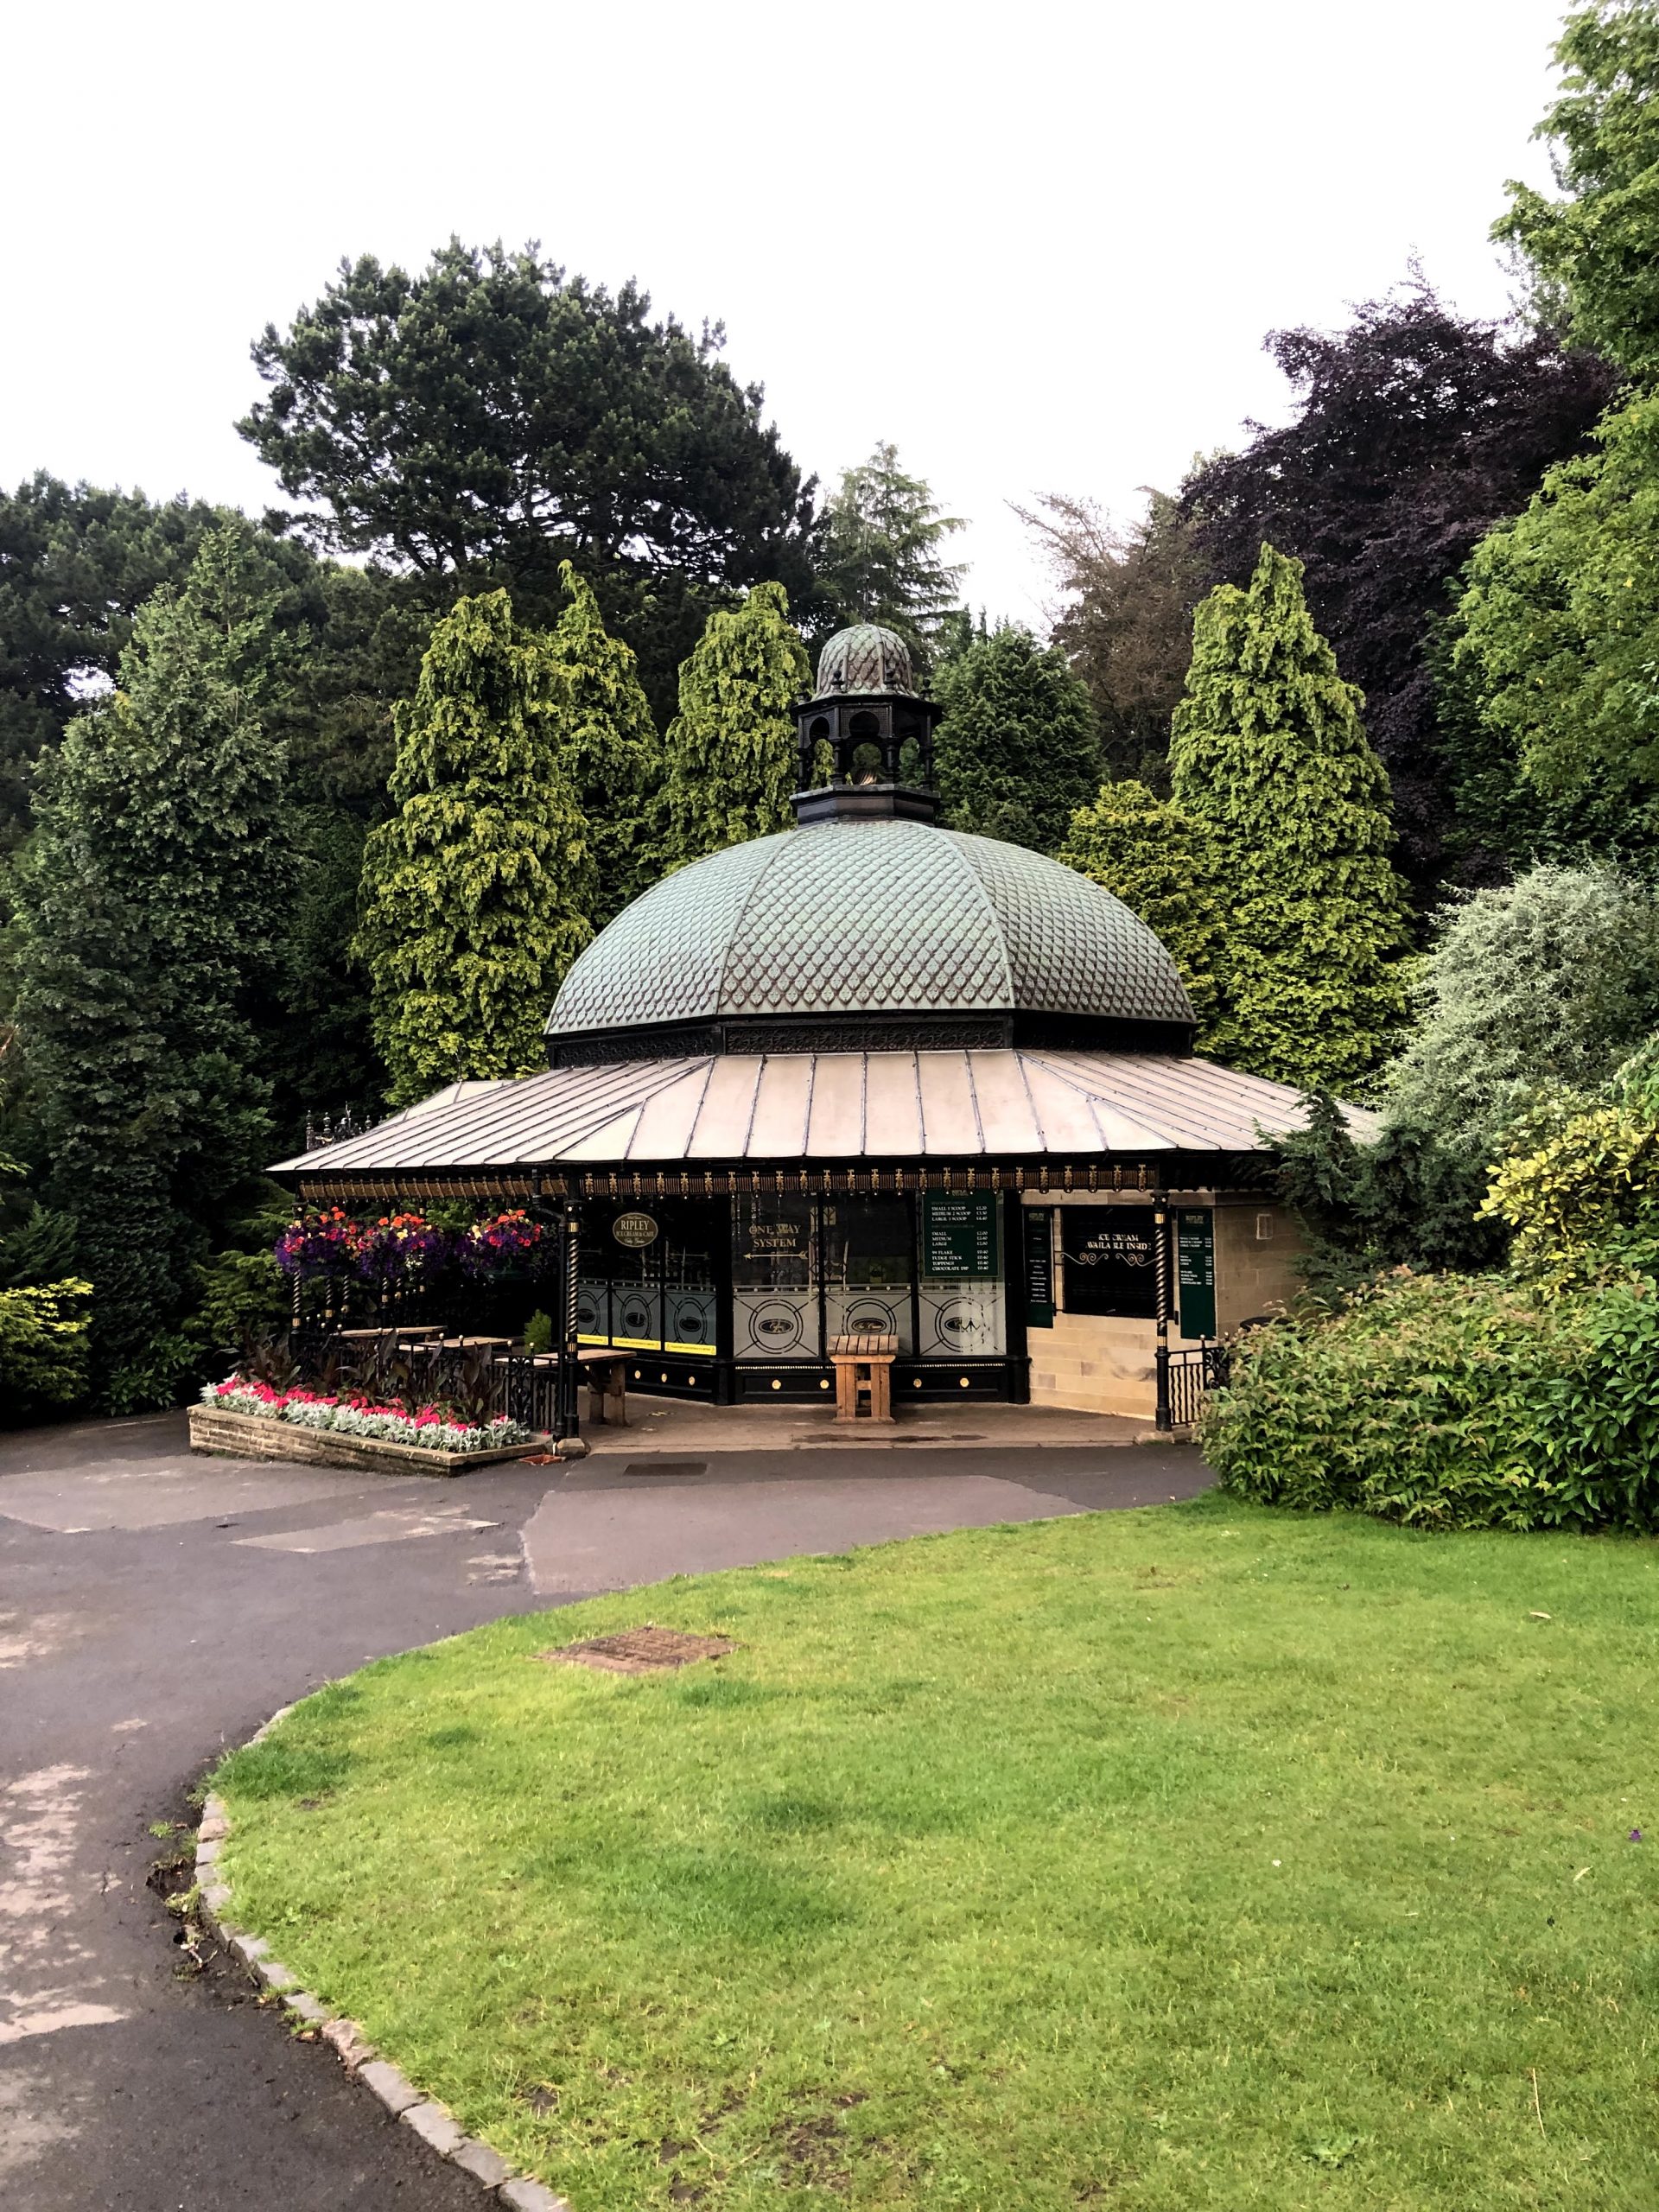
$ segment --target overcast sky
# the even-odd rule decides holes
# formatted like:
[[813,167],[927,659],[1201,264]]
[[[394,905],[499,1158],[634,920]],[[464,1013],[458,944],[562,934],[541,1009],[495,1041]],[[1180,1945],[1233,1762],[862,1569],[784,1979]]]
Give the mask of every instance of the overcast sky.
[[9,17],[4,306],[0,310],[0,482],[34,471],[263,506],[279,495],[232,424],[260,389],[247,355],[251,336],[318,294],[343,254],[417,264],[453,231],[469,242],[539,238],[549,255],[608,285],[632,276],[687,323],[724,320],[733,368],[766,386],[767,407],[802,466],[828,477],[885,436],[971,527],[960,542],[975,604],[1031,619],[1044,602],[1044,582],[1007,502],[1062,488],[1132,514],[1143,484],[1173,485],[1195,452],[1238,442],[1242,418],[1281,414],[1285,391],[1260,342],[1274,325],[1340,323],[1346,307],[1400,281],[1411,257],[1465,311],[1503,313],[1510,282],[1485,237],[1510,175],[1548,176],[1530,133],[1550,90],[1555,0],[1032,0],[997,7],[934,0],[809,8],[702,0],[497,0],[467,8],[359,0],[268,8],[99,3],[19,10]]

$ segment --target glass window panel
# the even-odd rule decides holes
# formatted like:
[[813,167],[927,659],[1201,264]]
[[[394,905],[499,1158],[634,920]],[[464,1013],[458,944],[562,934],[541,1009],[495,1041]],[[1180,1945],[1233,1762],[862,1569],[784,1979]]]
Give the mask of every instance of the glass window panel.
[[910,1210],[903,1198],[838,1198],[826,1201],[823,1208],[826,1332],[829,1338],[866,1330],[895,1335],[901,1357],[912,1351],[912,1233]]
[[1076,1314],[1152,1319],[1156,1313],[1156,1216],[1152,1207],[1108,1205],[1076,1205],[1059,1208],[1065,1310]]
[[734,1198],[732,1211],[734,1351],[739,1360],[815,1360],[820,1358],[817,1254],[814,1205],[809,1198],[774,1194]]

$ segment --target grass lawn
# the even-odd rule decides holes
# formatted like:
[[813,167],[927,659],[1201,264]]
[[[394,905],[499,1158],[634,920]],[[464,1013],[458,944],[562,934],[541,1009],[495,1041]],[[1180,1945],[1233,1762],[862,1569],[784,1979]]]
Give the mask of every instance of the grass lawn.
[[[1174,2212],[1215,2207],[1652,2209],[1659,2187],[1659,1777],[1656,1777],[1656,1545],[1630,1541],[1413,1534],[1361,1519],[1292,1517],[1210,1497],[1190,1504],[974,1532],[693,1580],[493,1626],[368,1669],[308,1700],[266,1743],[226,1763],[237,1915],[474,2132],[592,2212],[830,2206]],[[536,1660],[547,1647],[647,1620],[737,1638],[739,1652],[675,1674],[626,1678]]]

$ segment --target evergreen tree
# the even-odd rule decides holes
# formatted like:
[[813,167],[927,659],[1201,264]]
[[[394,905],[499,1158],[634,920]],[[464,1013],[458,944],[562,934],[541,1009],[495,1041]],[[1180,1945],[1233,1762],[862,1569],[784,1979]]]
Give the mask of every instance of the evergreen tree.
[[1389,1071],[1382,1102],[1386,1117],[1424,1128],[1484,1171],[1496,1156],[1499,1135],[1542,1090],[1559,1086],[1586,1092],[1608,1078],[1635,1046],[1659,1028],[1659,896],[1649,884],[1601,863],[1579,868],[1537,866],[1510,884],[1480,891],[1449,911],[1421,967],[1415,990],[1419,1019],[1405,1049]]
[[680,672],[679,709],[665,738],[664,858],[671,866],[788,827],[793,819],[788,800],[795,785],[798,761],[792,706],[810,687],[810,668],[800,636],[788,619],[788,601],[782,586],[768,582],[753,588],[741,607],[716,612]]
[[710,610],[758,579],[783,576],[798,594],[809,590],[812,492],[764,418],[761,387],[740,384],[720,358],[725,334],[718,322],[691,334],[671,317],[653,320],[650,299],[629,281],[613,292],[543,259],[536,247],[473,249],[453,238],[414,271],[364,257],[348,264],[283,332],[269,325],[252,351],[269,391],[238,427],[303,508],[288,519],[319,548],[374,556],[398,571],[429,615],[442,613],[460,595],[507,585],[520,620],[552,626],[560,610],[559,563],[569,557],[596,589],[608,623],[636,648],[648,695],[665,715],[677,669]]
[[1053,852],[1065,834],[1071,815],[1096,794],[1102,777],[1098,733],[1088,692],[1059,649],[1042,646],[1022,628],[1007,625],[975,640],[941,669],[935,689],[944,713],[936,734],[936,770],[945,822],[950,827]]
[[597,929],[647,887],[656,874],[648,819],[662,772],[661,748],[631,647],[607,633],[593,588],[566,562],[560,572],[570,603],[551,636],[551,654],[565,679],[566,702],[561,709],[560,730],[570,775],[589,829],[596,883],[592,919]]
[[1383,1055],[1403,1020],[1402,956],[1407,943],[1402,886],[1387,859],[1391,839],[1388,779],[1360,724],[1361,695],[1339,677],[1332,650],[1314,628],[1303,596],[1300,564],[1263,545],[1249,590],[1221,585],[1198,607],[1186,691],[1174,717],[1170,768],[1173,798],[1212,834],[1224,858],[1228,908],[1218,958],[1223,988],[1212,1048],[1228,1064],[1289,1084],[1340,1087],[1364,1083]]
[[901,470],[894,444],[879,442],[865,464],[845,470],[823,517],[817,575],[836,627],[858,622],[876,623],[893,630],[909,645],[919,670],[930,664],[940,624],[956,607],[963,569],[944,562],[938,550],[945,538],[963,527],[961,520],[944,515],[925,481]]
[[454,1078],[514,1076],[543,1064],[542,1032],[556,988],[588,937],[594,882],[588,833],[558,736],[569,709],[568,683],[546,638],[517,627],[505,591],[462,600],[435,626],[413,702],[397,712],[397,753],[389,788],[397,811],[372,831],[365,845],[359,950],[371,971],[376,1035],[392,1081],[391,1103],[406,1105]]
[[181,590],[163,587],[137,613],[114,695],[73,723],[41,770],[35,793],[36,830],[16,869],[16,1016],[48,1166],[48,1199],[74,1217],[77,1269],[94,1285],[92,1350],[106,1401],[119,1408],[169,1401],[192,1348],[176,1332],[198,1262],[268,1156],[271,1127],[246,1004],[272,950],[293,868],[284,810],[285,751],[260,721],[276,657],[267,575],[245,527],[207,532]]
[[1220,993],[1216,968],[1224,941],[1225,912],[1220,854],[1210,826],[1173,801],[1160,801],[1146,784],[1126,779],[1103,785],[1096,800],[1074,812],[1058,859],[1113,893],[1155,932],[1175,960],[1199,1022],[1196,1049],[1208,1052]]

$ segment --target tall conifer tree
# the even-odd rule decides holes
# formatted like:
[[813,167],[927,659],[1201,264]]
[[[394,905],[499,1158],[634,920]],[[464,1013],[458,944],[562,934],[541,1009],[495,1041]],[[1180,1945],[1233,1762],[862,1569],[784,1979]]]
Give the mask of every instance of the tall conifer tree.
[[661,749],[632,648],[607,632],[593,587],[566,561],[559,573],[570,602],[551,635],[551,656],[565,678],[568,696],[558,711],[569,772],[588,826],[595,872],[593,922],[599,928],[651,882],[658,871],[647,820],[662,773]]
[[269,1154],[268,1090],[257,1075],[246,1002],[271,956],[294,865],[284,813],[285,753],[260,721],[276,658],[268,570],[243,528],[206,533],[182,589],[162,588],[137,613],[115,694],[71,725],[35,785],[35,834],[16,872],[17,1021],[50,1160],[48,1198],[75,1218],[77,1265],[94,1284],[94,1376],[118,1408],[168,1402],[191,1347],[168,1332],[184,1309],[191,1274]]
[[751,590],[741,607],[716,612],[680,671],[679,710],[666,734],[665,858],[671,866],[789,826],[798,760],[791,707],[810,686],[810,668],[800,636],[789,620],[787,597],[781,585],[766,582]]
[[1211,827],[1173,802],[1160,800],[1146,784],[1127,778],[1103,785],[1096,801],[1075,812],[1058,859],[1112,892],[1156,933],[1175,960],[1199,1021],[1197,1049],[1209,1052],[1221,992],[1217,964],[1223,956],[1226,932],[1223,860]]
[[516,626],[506,592],[462,600],[434,629],[414,701],[397,711],[397,756],[388,788],[398,810],[372,833],[365,849],[359,950],[371,967],[377,1039],[392,1078],[392,1103],[406,1105],[450,1079],[515,1075],[543,1065],[542,1033],[552,995],[590,934],[593,867],[588,833],[559,738],[570,709],[569,683],[546,638]]
[[1315,629],[1302,594],[1301,564],[1264,544],[1249,589],[1221,585],[1198,608],[1186,692],[1175,714],[1170,760],[1174,801],[1213,835],[1223,857],[1226,918],[1217,955],[1222,1000],[1211,1040],[1216,1056],[1240,1068],[1290,1084],[1342,1087],[1364,1083],[1403,1020],[1402,957],[1407,943],[1403,887],[1388,859],[1392,836],[1387,775],[1361,727],[1361,694],[1340,678],[1331,647]]
[[1023,628],[1009,625],[976,639],[944,663],[934,687],[944,713],[935,739],[937,772],[945,821],[951,827],[1052,852],[1062,840],[1073,811],[1097,791],[1101,773],[1099,733],[1089,693],[1058,647],[1044,647]]

